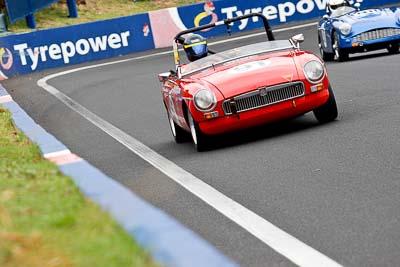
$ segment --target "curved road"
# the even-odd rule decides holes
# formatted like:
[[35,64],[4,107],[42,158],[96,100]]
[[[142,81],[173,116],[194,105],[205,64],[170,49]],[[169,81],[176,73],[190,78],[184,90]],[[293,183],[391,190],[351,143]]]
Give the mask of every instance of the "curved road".
[[[318,124],[312,113],[292,120],[217,137],[219,145],[206,153],[197,153],[191,143],[174,144],[161,100],[160,87],[156,75],[174,67],[171,53],[83,70],[51,79],[48,83],[89,110],[184,169],[222,193],[341,265],[348,266],[397,266],[400,261],[400,115],[400,55],[388,55],[384,50],[373,53],[352,55],[350,62],[326,64],[338,104],[339,116],[335,122],[323,125]],[[293,266],[293,263],[175,182],[35,84],[39,79],[67,69],[58,69],[10,79],[2,83],[16,101],[41,125],[77,154],[129,188],[144,199],[170,214],[211,243],[242,266]],[[275,34],[277,39],[287,38],[299,32],[304,33],[306,40],[302,48],[317,53],[316,25],[292,31],[283,31]],[[262,35],[233,42],[215,45],[212,49],[217,50],[263,40]],[[161,51],[151,51],[129,57],[136,57]]]

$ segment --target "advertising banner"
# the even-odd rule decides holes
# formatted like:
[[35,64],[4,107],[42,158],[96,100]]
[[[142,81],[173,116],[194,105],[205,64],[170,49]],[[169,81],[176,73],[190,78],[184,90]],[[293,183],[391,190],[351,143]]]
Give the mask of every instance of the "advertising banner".
[[[281,25],[286,23],[302,21],[313,19],[320,17],[325,13],[327,0],[254,0],[250,1],[238,0],[216,0],[203,3],[149,12],[149,14],[154,34],[155,48],[171,46],[173,38],[178,32],[199,26],[230,18],[257,12],[262,14],[268,19],[270,26],[274,26]],[[263,27],[262,21],[257,17],[254,17],[251,21],[247,20],[236,22],[228,30],[232,33]],[[362,8],[368,8],[391,4],[400,2],[397,0],[366,0],[361,4]],[[200,32],[206,38],[227,34],[227,29],[223,26]]]
[[154,48],[154,44],[148,14],[137,15],[71,26],[45,30],[41,30],[23,34],[10,35],[0,38],[0,77],[4,79],[11,76],[29,73],[40,70],[102,59],[136,52]]
[[[318,18],[325,14],[327,0],[254,0],[250,1],[236,0],[217,0],[199,4],[181,7],[177,8],[177,16],[174,17],[175,22],[182,28],[190,28],[234,17],[245,15],[256,12],[261,13],[267,18],[271,26],[281,25],[287,23],[299,21],[303,21]],[[231,27],[231,32],[237,32],[246,30],[250,30],[263,27],[262,21],[255,17],[253,21],[243,20],[239,22],[235,22]],[[398,0],[365,0],[361,5],[362,9],[373,7],[399,2]],[[219,27],[210,30],[210,29],[203,31],[202,35],[209,37],[226,34],[226,27]]]

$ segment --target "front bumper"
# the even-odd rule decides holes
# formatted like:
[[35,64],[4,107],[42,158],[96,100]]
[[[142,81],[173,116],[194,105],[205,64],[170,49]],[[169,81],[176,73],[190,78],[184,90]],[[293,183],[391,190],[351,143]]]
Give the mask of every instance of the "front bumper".
[[322,105],[328,100],[329,92],[327,88],[324,88],[323,90],[296,98],[268,106],[243,112],[203,121],[198,124],[203,133],[211,135],[224,133],[228,132],[252,127],[263,124],[298,116],[313,110]]
[[372,34],[368,33],[364,33],[351,37],[346,38],[342,38],[340,45],[340,48],[345,50],[350,53],[354,53],[370,51],[387,48],[390,44],[400,44],[400,34],[384,37],[379,37],[380,32],[376,33]]

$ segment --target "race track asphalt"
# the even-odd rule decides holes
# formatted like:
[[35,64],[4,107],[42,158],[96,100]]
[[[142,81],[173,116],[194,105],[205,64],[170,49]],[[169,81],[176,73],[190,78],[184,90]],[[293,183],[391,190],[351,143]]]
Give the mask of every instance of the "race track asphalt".
[[[333,123],[320,125],[311,113],[292,120],[225,135],[218,137],[219,145],[210,151],[198,154],[191,143],[177,144],[173,142],[162,102],[157,74],[173,68],[172,55],[164,55],[84,70],[52,79],[49,83],[100,117],[114,125],[224,194],[325,255],[344,266],[397,266],[400,261],[400,92],[400,55],[389,55],[384,50],[372,53],[352,55],[350,62],[326,64],[339,109],[339,118]],[[201,200],[193,195],[38,86],[35,82],[46,75],[81,66],[72,66],[67,68],[47,71],[10,79],[2,83],[15,100],[41,125],[65,144],[68,148],[132,190],[136,194],[174,217],[208,241],[229,257],[243,266],[293,266],[293,263]],[[306,36],[302,49],[318,52],[316,25],[300,29],[276,33],[277,39],[284,39],[301,32]],[[260,41],[263,36],[213,46],[214,50]],[[151,51],[123,58],[159,52]]]

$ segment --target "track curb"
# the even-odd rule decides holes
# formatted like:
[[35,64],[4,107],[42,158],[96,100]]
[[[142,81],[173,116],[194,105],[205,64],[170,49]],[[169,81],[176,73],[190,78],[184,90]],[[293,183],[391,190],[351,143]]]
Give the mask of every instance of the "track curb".
[[151,205],[83,159],[73,153],[63,144],[39,125],[13,100],[4,87],[0,83],[0,103],[11,112],[15,124],[28,138],[39,146],[44,157],[57,164],[60,170],[66,175],[71,177],[83,194],[96,203],[104,210],[108,212],[122,227],[130,235],[145,249],[149,252],[156,261],[166,266],[183,267],[189,266],[196,267],[210,266],[208,267],[239,266],[219,251],[192,231],[161,210]]

